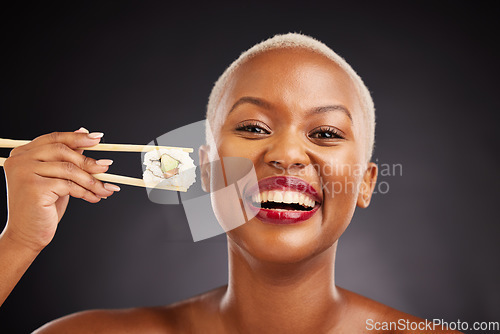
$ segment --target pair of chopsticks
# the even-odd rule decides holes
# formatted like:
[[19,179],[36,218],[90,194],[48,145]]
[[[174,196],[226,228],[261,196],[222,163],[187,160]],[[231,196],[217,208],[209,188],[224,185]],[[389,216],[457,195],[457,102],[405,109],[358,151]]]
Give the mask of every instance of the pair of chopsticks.
[[[193,148],[187,148],[164,146],[141,145],[123,144],[99,144],[94,146],[82,148],[83,150],[100,151],[132,152],[145,152],[160,149],[179,149],[189,153],[193,152]],[[106,182],[110,182],[141,187],[151,187],[146,185],[143,179],[134,178],[125,176],[105,173],[93,174],[96,179]],[[0,148],[13,148],[27,144],[31,141],[21,140],[4,139],[0,138]],[[157,189],[187,192],[186,187],[163,185],[160,183],[153,188]],[[0,157],[0,166],[3,166],[6,158]]]

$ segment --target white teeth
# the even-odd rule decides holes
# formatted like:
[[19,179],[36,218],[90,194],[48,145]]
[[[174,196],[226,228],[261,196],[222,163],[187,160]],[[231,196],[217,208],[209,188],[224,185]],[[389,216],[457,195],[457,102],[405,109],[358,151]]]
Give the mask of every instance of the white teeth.
[[300,194],[299,197],[299,203],[300,205],[304,205],[305,199],[306,198],[304,194]]
[[290,202],[295,203],[299,203],[299,195],[301,195],[297,192],[291,192],[292,194],[292,201]]
[[276,194],[272,191],[269,191],[268,194],[268,201],[273,202],[274,200],[274,194]]
[[286,193],[285,191],[283,198],[283,202],[288,204],[293,203],[293,193],[288,191]]
[[252,201],[256,203],[260,203],[261,201],[261,195],[259,194],[254,194],[252,197]]
[[252,196],[252,201],[257,202],[271,202],[292,204],[293,203],[298,204],[309,207],[315,207],[315,201],[307,195],[296,191],[281,191],[277,190],[275,191],[270,191],[263,191],[260,193]]

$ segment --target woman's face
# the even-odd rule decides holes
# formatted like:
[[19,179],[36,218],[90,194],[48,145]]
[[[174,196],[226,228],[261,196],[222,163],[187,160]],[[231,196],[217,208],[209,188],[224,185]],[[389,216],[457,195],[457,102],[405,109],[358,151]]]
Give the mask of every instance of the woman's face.
[[355,88],[347,74],[334,63],[323,56],[301,49],[270,50],[244,63],[233,75],[225,89],[224,95],[218,107],[230,111],[216,139],[219,157],[245,157],[253,162],[258,180],[276,176],[291,176],[307,182],[317,193],[316,210],[313,215],[302,221],[281,224],[256,216],[243,225],[228,232],[230,243],[254,258],[264,261],[284,263],[294,263],[313,256],[332,246],[348,226],[357,204],[364,207],[368,205],[376,177],[376,165],[366,163],[366,141],[363,134],[366,129]]

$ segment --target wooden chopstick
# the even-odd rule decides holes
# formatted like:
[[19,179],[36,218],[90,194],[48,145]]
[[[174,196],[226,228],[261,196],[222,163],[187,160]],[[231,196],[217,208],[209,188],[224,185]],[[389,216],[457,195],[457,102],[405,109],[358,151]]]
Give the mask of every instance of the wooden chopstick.
[[[193,148],[174,147],[168,146],[139,145],[131,144],[98,144],[91,147],[80,148],[84,150],[97,151],[105,151],[128,152],[143,152],[152,151],[158,149],[179,149],[186,152],[191,153],[193,152]],[[0,138],[0,148],[13,148],[24,145],[29,143],[31,141],[25,140],[20,140],[4,139]]]
[[[184,187],[165,185],[159,184],[153,187],[147,186],[142,178],[141,179],[118,175],[105,173],[93,174],[96,179],[106,182],[110,182],[128,185],[149,188],[186,192],[188,190]],[[6,158],[0,157],[0,168],[4,165]]]
[[99,174],[92,174],[96,179],[107,182],[111,182],[134,186],[149,188],[186,192],[188,190],[184,187],[178,186],[165,185],[159,184],[153,187],[150,187],[146,185],[143,179],[134,178],[130,177],[111,174],[105,173]]

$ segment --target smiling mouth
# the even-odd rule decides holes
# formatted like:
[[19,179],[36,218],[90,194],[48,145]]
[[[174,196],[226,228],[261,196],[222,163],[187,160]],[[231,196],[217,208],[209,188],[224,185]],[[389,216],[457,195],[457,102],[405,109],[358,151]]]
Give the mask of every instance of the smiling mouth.
[[317,205],[316,201],[306,194],[295,191],[263,191],[260,193],[252,196],[252,204],[263,209],[283,211],[310,211]]
[[307,208],[299,204],[290,204],[280,203],[266,202],[268,203],[263,203],[262,202],[261,207],[265,209],[277,210],[288,211],[311,211],[312,209],[311,207]]
[[254,209],[255,217],[262,222],[267,224],[292,225],[306,221],[313,217],[322,205],[321,201],[321,197],[315,189],[306,181],[296,177],[290,176],[272,176],[260,180],[256,185],[244,190],[244,193],[249,194],[246,202],[250,204],[250,208]]

